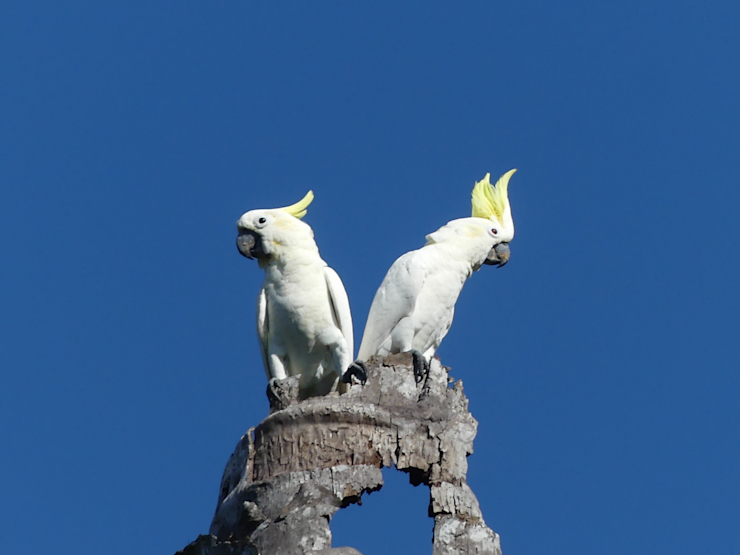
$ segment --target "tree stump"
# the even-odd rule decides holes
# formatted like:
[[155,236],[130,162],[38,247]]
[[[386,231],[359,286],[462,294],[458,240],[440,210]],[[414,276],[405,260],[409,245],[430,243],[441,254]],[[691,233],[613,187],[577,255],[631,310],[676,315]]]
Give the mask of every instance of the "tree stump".
[[384,357],[373,357],[367,362],[368,380],[364,386],[352,385],[346,393],[298,400],[298,379],[272,380],[267,388],[272,413],[242,437],[226,466],[209,536],[201,536],[180,553],[184,555],[307,555],[362,555],[352,547],[331,548],[330,518],[337,510],[359,500],[363,493],[379,490],[383,485],[381,468],[393,466],[409,474],[412,485],[425,484],[430,488],[429,514],[434,518],[433,555],[501,555],[499,536],[485,525],[476,497],[466,483],[467,457],[472,451],[478,423],[469,412],[461,380],[450,387],[448,373],[436,357],[431,362],[428,376],[416,384],[409,353]]

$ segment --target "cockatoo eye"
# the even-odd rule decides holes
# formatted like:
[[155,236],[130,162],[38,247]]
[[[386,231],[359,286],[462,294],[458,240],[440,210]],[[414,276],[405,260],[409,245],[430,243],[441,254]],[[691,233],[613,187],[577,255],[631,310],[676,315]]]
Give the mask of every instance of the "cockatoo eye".
[[498,232],[497,229],[493,228],[492,227],[491,232],[493,235],[497,235]]
[[258,221],[261,225],[262,224],[266,223],[266,218],[264,217],[260,217]]

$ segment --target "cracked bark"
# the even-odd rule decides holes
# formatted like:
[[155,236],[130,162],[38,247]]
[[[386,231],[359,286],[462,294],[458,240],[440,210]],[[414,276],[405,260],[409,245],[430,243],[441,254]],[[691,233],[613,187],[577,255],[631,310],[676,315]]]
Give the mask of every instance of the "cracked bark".
[[429,515],[435,519],[432,555],[501,555],[499,536],[485,525],[477,499],[466,482],[467,456],[472,453],[477,423],[469,412],[461,381],[449,388],[447,369],[433,358],[428,377],[418,385],[414,379],[411,356],[403,354],[372,358],[367,362],[368,380],[365,386],[354,385],[343,395],[336,394],[299,401],[297,377],[271,382],[267,389],[272,413],[242,437],[226,465],[209,536],[202,536],[179,553],[183,555],[319,555],[362,555],[351,547],[332,548],[329,521],[336,510],[358,501],[363,493],[378,490],[383,486],[381,468],[393,466],[409,474],[412,484],[426,484],[430,489]]

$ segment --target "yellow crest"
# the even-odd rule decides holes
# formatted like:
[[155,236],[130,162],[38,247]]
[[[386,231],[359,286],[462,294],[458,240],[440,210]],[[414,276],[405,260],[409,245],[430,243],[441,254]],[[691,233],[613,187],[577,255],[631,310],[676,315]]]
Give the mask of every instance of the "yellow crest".
[[493,216],[503,225],[503,216],[505,211],[509,204],[508,199],[508,183],[511,177],[517,170],[513,169],[504,174],[493,187],[490,183],[490,173],[487,173],[483,179],[475,184],[472,194],[472,216],[489,219]]
[[304,196],[302,200],[292,205],[285,207],[276,209],[285,212],[299,219],[303,218],[307,212],[307,208],[311,203],[314,198],[313,190],[309,190],[309,192]]

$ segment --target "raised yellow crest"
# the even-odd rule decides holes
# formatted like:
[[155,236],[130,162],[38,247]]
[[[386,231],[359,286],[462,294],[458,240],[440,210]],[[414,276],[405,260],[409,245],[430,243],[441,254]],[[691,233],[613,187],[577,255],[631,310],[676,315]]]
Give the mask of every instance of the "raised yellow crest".
[[285,207],[276,209],[285,212],[299,219],[303,218],[307,212],[307,208],[311,203],[315,197],[311,189],[299,202],[292,205]]
[[504,174],[493,187],[490,182],[490,173],[487,173],[483,179],[475,184],[472,194],[472,216],[489,219],[493,216],[503,225],[505,225],[503,216],[505,211],[509,205],[508,196],[508,184],[511,177],[517,170],[513,169]]

